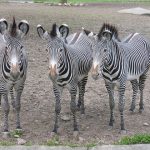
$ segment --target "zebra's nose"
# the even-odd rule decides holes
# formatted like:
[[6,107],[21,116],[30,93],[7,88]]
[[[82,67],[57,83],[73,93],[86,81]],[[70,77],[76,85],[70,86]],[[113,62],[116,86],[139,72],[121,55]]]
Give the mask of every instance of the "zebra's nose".
[[98,68],[98,64],[95,68],[93,65],[91,70],[92,78],[95,80],[97,80],[99,76]]
[[50,65],[49,68],[49,74],[52,78],[56,78],[57,73],[56,72],[56,63],[54,66]]

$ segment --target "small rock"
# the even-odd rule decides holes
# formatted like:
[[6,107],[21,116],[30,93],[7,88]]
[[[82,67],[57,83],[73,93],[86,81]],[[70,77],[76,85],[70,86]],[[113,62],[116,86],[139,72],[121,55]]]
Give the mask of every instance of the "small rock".
[[62,4],[60,3],[58,3],[58,6],[62,6]]
[[80,137],[79,136],[79,141],[82,142],[85,140],[84,138]]
[[61,119],[64,121],[70,121],[70,115],[61,115]]
[[149,126],[149,124],[147,123],[142,124],[145,126]]
[[19,138],[17,140],[17,144],[20,145],[24,145],[26,142],[26,140]]
[[84,4],[82,3],[78,4],[81,6],[84,6]]

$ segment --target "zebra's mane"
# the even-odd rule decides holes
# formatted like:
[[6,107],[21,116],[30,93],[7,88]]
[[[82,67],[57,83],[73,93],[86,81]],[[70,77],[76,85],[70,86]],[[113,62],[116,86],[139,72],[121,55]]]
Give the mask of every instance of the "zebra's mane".
[[53,38],[57,36],[56,29],[57,31],[57,26],[55,22],[52,26],[52,30],[50,32],[50,36]]
[[104,33],[108,33],[112,36],[111,37],[113,36],[120,41],[119,37],[118,36],[118,30],[115,26],[105,23],[104,23],[101,29],[98,34],[98,38],[101,39],[104,35]]
[[17,25],[15,19],[15,17],[13,17],[13,22],[14,23],[10,24],[10,28],[9,31],[11,36],[14,37],[17,35]]

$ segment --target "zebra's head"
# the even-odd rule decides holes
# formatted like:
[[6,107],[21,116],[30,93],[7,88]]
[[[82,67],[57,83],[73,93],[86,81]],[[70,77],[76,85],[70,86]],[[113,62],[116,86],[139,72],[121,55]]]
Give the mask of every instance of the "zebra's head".
[[67,35],[68,37],[69,29],[67,25],[63,25],[58,28],[59,27],[55,24],[53,24],[52,28],[49,34],[41,25],[39,25],[37,26],[37,30],[38,34],[42,39],[47,41],[47,47],[49,63],[49,74],[51,79],[56,79],[58,75],[58,68],[63,67],[59,65],[61,65],[64,60],[65,62],[66,51],[67,51],[65,46],[66,40]]
[[24,20],[19,23],[17,27],[17,25],[14,17],[13,20],[12,25],[11,23],[9,27],[8,28],[8,24],[6,20],[5,19],[1,19],[0,22],[0,32],[3,39],[3,41],[5,44],[5,49],[3,63],[3,74],[4,74],[13,80],[17,80],[20,75],[20,73],[23,67],[22,52],[24,48],[23,43],[22,45],[21,39],[27,34],[29,30],[29,26],[28,22]]
[[102,70],[104,66],[109,68],[109,64],[111,63],[113,50],[117,47],[116,46],[114,42],[114,40],[118,40],[119,42],[118,33],[118,32],[115,26],[114,26],[107,24],[104,23],[100,31],[97,36],[96,41],[94,45],[93,52],[93,59],[92,72],[92,76],[94,79],[98,79],[99,75],[100,75]]

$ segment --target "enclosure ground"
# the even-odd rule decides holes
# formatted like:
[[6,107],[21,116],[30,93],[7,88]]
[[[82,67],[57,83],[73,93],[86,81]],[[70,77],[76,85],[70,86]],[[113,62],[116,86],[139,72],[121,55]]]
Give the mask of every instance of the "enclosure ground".
[[[54,120],[54,108],[55,101],[51,82],[48,77],[48,70],[47,53],[45,50],[46,46],[43,46],[47,43],[38,37],[36,30],[36,26],[39,24],[43,25],[49,32],[53,23],[55,22],[59,25],[66,22],[69,25],[71,33],[80,31],[82,27],[97,33],[104,22],[108,22],[114,24],[118,27],[119,33],[121,38],[133,32],[138,32],[150,39],[150,16],[142,16],[126,14],[121,14],[117,13],[117,10],[139,6],[150,10],[150,6],[137,4],[104,4],[82,7],[67,7],[49,6],[45,4],[28,4],[6,3],[0,3],[0,18],[6,18],[10,24],[14,15],[17,21],[18,22],[25,19],[30,23],[30,32],[24,40],[27,50],[29,61],[28,74],[21,102],[22,106],[21,111],[21,121],[24,132],[22,138],[33,144],[42,144],[47,142],[50,138],[50,134],[53,128]],[[108,96],[102,79],[94,81],[90,74],[86,89],[85,98],[85,103],[86,111],[84,116],[81,116],[79,111],[77,115],[80,132],[79,141],[74,141],[72,137],[73,130],[72,123],[72,115],[69,121],[64,121],[60,119],[60,126],[59,141],[65,144],[68,143],[75,143],[80,145],[84,145],[89,143],[106,144],[112,144],[119,140],[123,135],[119,134],[120,124],[120,117],[118,109],[118,97],[116,93],[115,100],[116,105],[115,110],[115,123],[113,128],[111,131],[108,126],[109,118],[109,109]],[[131,100],[132,92],[130,83],[127,82],[125,112],[124,110],[125,120],[125,128],[126,126],[128,136],[140,133],[150,133],[150,79],[150,74],[148,77],[144,93],[144,98],[145,110],[141,115],[138,111],[139,95],[137,99],[135,112],[132,115],[129,111]],[[62,107],[61,115],[70,115],[70,96],[67,90],[64,90],[61,103]],[[10,115],[9,116],[10,130],[15,130],[15,115],[13,112],[11,107]],[[17,140],[11,137],[8,141],[15,141]],[[0,124],[2,128],[3,123],[1,119]],[[148,123],[148,126],[144,126],[143,123]],[[2,110],[0,116],[2,119]],[[0,140],[3,140],[1,135]]]

